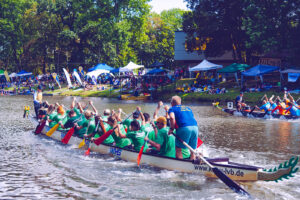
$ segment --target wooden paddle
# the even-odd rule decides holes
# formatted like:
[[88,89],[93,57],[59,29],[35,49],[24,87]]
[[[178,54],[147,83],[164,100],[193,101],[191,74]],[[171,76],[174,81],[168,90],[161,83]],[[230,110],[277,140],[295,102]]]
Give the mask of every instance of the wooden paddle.
[[[85,157],[86,156],[90,155],[91,149],[91,142],[90,140],[88,147],[88,148],[84,153]],[[96,127],[94,133],[96,133],[99,125],[100,119],[99,122],[98,122]]]
[[[144,141],[144,143],[140,150],[137,158],[137,162],[138,166],[139,166],[141,158],[143,153],[143,148],[144,150],[145,145],[147,142],[148,141]],[[146,136],[147,138],[150,132],[148,132]]]
[[[69,141],[75,131],[75,126],[74,126],[70,129],[69,130],[61,141],[62,143],[67,144],[68,144]],[[83,114],[81,114],[80,118],[74,121],[73,123],[74,123],[78,122],[82,120]]]
[[[85,145],[85,136],[82,141],[80,143],[78,147],[79,148],[80,148]],[[89,121],[88,126],[86,130],[85,134],[87,134],[90,124],[91,121]]]
[[[96,145],[100,145],[104,140],[110,136],[117,127],[117,126],[112,129],[106,132],[101,136],[98,138],[94,140],[94,142]],[[134,114],[132,112],[127,118],[123,120],[120,124],[123,124],[125,120],[126,120]]]
[[34,132],[36,135],[41,133],[46,124],[46,120],[44,120],[41,122],[40,123],[36,128],[35,132]]
[[[46,135],[50,137],[58,128],[60,126],[58,122],[57,124],[52,127],[46,134]],[[67,113],[64,118],[61,120],[63,120],[67,117]]]
[[[231,189],[235,192],[239,194],[245,195],[251,198],[251,195],[241,187],[235,182],[227,176],[220,170],[216,167],[211,164],[203,157],[199,154],[197,156],[210,167],[216,176]],[[198,153],[192,148],[178,136],[176,134],[172,133],[176,138],[180,141],[191,151],[196,155]]]
[[249,115],[253,113],[253,112],[256,108],[256,106],[254,106],[249,113]]

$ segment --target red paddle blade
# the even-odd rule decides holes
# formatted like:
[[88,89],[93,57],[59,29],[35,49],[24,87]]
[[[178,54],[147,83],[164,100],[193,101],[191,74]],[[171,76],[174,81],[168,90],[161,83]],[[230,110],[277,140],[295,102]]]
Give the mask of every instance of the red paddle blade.
[[46,121],[43,121],[42,123],[38,125],[34,133],[36,134],[40,134],[45,126],[46,125]]
[[140,150],[137,158],[137,162],[138,166],[139,166],[142,155],[144,147],[144,145],[143,145]]
[[98,145],[99,145],[107,138],[113,133],[113,129],[110,130],[105,133],[100,137],[95,140],[94,141],[95,144]]
[[88,156],[90,153],[90,149],[89,147],[85,153],[85,156]]
[[73,126],[67,133],[61,141],[63,142],[61,143],[68,144],[69,141],[75,130]]
[[197,148],[199,148],[203,143],[203,142],[198,136],[197,144]]

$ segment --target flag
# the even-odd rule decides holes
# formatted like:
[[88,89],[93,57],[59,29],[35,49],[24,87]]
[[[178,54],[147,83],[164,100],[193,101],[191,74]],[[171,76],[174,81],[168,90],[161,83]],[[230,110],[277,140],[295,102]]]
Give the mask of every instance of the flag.
[[7,81],[8,82],[10,82],[10,79],[8,75],[8,73],[5,69],[4,74]]
[[78,73],[76,69],[74,69],[73,72],[73,77],[74,75],[76,79],[80,84],[81,86],[82,84],[82,82]]
[[65,74],[68,84],[68,87],[71,88],[73,87],[70,79],[70,75],[64,67],[63,70]]
[[60,86],[59,78],[56,73],[52,73],[52,76],[54,80],[55,80],[61,90],[61,84]]
[[80,66],[78,69],[80,77],[83,78],[85,74],[82,67]]

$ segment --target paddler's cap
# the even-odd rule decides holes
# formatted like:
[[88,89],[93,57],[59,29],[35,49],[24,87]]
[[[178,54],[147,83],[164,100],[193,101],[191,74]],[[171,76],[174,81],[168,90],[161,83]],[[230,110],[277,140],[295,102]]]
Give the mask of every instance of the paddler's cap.
[[57,113],[58,113],[63,115],[65,112],[65,111],[62,106],[59,106],[57,109]]
[[156,121],[165,125],[167,124],[167,119],[163,116],[159,117],[158,117]]
[[133,118],[138,118],[140,114],[139,111],[135,111],[133,114]]

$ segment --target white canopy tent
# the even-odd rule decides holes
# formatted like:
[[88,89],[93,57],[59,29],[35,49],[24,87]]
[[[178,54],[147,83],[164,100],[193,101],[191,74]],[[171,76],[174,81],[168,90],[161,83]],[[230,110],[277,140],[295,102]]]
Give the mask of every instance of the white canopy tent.
[[224,66],[216,64],[210,62],[205,59],[202,62],[195,66],[189,69],[190,72],[197,71],[206,71],[216,69],[222,68]]
[[11,73],[9,76],[10,78],[17,77],[17,74],[15,73]]
[[138,65],[130,61],[125,67],[121,68],[120,68],[119,72],[130,72],[134,70],[135,69],[143,68],[145,66],[143,65]]
[[93,78],[92,77],[98,78],[97,77],[102,74],[106,74],[107,73],[112,75],[110,72],[110,71],[102,69],[98,70],[92,71],[86,74],[86,76]]

